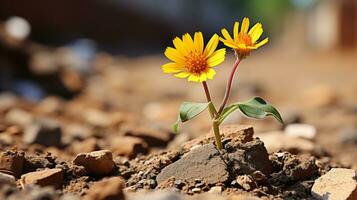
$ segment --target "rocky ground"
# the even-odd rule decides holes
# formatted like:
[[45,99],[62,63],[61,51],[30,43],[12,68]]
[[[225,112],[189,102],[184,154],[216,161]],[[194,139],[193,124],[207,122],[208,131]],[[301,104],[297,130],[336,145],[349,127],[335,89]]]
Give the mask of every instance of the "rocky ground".
[[[201,87],[160,73],[160,65],[166,62],[157,56],[132,59],[116,58],[104,53],[97,54],[91,62],[92,69],[78,70],[83,62],[64,48],[52,49],[30,45],[26,49],[31,77],[38,81],[44,91],[58,91],[50,88],[65,88],[66,94],[47,92],[44,98],[32,101],[7,93],[0,93],[0,199],[47,199],[74,200],[78,199],[97,200],[119,199],[136,200],[146,199],[155,200],[210,199],[234,200],[243,199],[357,199],[356,171],[357,167],[357,111],[356,96],[357,86],[355,59],[350,52],[334,55],[305,52],[298,54],[306,59],[297,60],[295,53],[277,51],[278,47],[253,57],[242,63],[237,79],[232,99],[243,100],[255,95],[263,96],[280,109],[286,123],[282,127],[273,120],[255,121],[243,118],[238,113],[229,118],[221,129],[225,148],[222,152],[216,149],[207,116],[203,115],[182,126],[181,132],[176,135],[171,132],[171,124],[175,121],[178,107],[182,101],[204,101]],[[228,57],[227,63],[219,68],[216,82],[209,82],[213,97],[218,102],[224,90],[225,76],[230,69]]]

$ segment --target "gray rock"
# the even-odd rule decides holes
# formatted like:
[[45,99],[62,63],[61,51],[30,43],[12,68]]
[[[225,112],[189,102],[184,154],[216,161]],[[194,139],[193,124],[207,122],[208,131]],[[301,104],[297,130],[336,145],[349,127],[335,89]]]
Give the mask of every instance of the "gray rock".
[[357,189],[356,172],[352,169],[337,168],[333,168],[327,173],[316,180],[312,188],[311,192],[314,197],[318,199],[329,200],[353,200],[357,199]]
[[200,179],[208,184],[214,184],[220,182],[225,182],[228,180],[229,176],[226,165],[219,152],[213,144],[208,144],[193,149],[193,150],[186,154],[180,159],[164,168],[161,172],[157,177],[157,181],[160,183],[170,178],[171,177],[175,177],[176,180],[185,180],[189,182],[195,182],[196,179]]
[[61,146],[62,131],[61,128],[60,124],[53,120],[43,119],[42,119],[33,124],[25,129],[25,132],[23,137],[23,141],[28,144],[35,144],[33,143],[40,144],[46,146]]

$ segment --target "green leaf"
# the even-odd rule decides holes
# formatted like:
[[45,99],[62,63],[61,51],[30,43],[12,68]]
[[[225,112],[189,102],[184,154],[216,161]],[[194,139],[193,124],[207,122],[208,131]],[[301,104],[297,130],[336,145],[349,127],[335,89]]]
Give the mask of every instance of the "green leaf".
[[283,122],[282,118],[277,109],[260,97],[255,97],[245,102],[238,102],[231,105],[224,109],[220,117],[219,118],[219,124],[223,122],[226,117],[233,112],[238,109],[245,115],[252,118],[258,119],[262,119],[266,117],[267,116],[272,116],[276,119],[281,123],[283,123]]
[[179,122],[185,122],[193,118],[202,112],[208,107],[209,103],[201,103],[187,102],[183,102],[180,108],[180,113],[179,113],[177,121],[174,124],[172,128],[174,133],[177,133],[179,124]]

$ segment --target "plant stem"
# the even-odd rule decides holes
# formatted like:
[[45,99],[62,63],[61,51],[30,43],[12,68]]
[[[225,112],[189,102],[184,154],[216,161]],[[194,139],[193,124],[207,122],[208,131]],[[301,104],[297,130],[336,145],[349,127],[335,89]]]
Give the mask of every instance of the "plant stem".
[[203,81],[202,83],[206,96],[207,102],[211,102],[209,105],[209,110],[212,110],[210,111],[211,117],[213,119],[217,117],[218,117],[218,113],[212,102],[209,90],[208,86],[206,81]]
[[215,118],[213,121],[212,119],[212,124],[215,137],[216,143],[217,148],[220,150],[224,149],[223,148],[223,145],[222,144],[220,132],[219,127],[218,121]]
[[232,85],[232,84],[234,77],[235,74],[239,64],[242,59],[239,59],[238,55],[237,57],[232,70],[226,86],[225,94],[221,105],[219,109],[218,114],[221,114],[227,103],[228,99],[229,98]]
[[210,115],[212,120],[212,125],[215,137],[216,145],[219,150],[223,149],[223,146],[221,141],[221,137],[219,129],[219,124],[217,119],[218,117],[219,116],[215,107],[211,100],[211,98],[208,87],[206,80],[202,82],[206,96],[207,101],[209,104],[208,106]]

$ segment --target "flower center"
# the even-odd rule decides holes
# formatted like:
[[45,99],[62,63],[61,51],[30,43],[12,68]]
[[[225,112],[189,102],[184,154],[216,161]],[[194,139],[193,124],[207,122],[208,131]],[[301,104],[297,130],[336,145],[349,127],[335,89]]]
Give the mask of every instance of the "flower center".
[[186,67],[189,72],[195,74],[200,74],[205,71],[207,71],[208,67],[207,61],[205,57],[202,54],[195,51],[191,51],[190,54],[186,56],[186,62],[187,66]]
[[238,43],[242,43],[246,45],[247,46],[251,46],[252,44],[252,40],[249,34],[243,33],[239,33],[237,41]]

